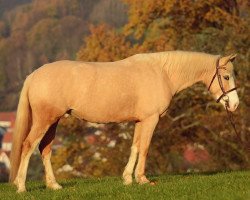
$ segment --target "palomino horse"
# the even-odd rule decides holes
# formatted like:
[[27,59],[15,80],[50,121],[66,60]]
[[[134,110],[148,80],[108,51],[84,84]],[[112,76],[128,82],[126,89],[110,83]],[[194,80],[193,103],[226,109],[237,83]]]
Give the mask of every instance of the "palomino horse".
[[[123,174],[125,184],[132,184],[132,175],[138,155],[138,162],[135,172],[135,180],[141,184],[149,182],[144,173],[146,158],[153,132],[160,117],[166,112],[172,98],[175,94],[197,82],[202,82],[208,87],[215,99],[230,90],[226,95],[229,99],[220,98],[220,103],[228,107],[228,111],[233,111],[237,108],[239,101],[236,91],[231,89],[235,87],[232,62],[236,55],[232,55],[224,57],[202,53],[175,51],[152,53],[135,55],[120,61],[112,62],[94,62],[60,61],[44,65],[28,76],[24,83],[19,102],[11,158],[11,164],[10,181],[16,185],[19,193],[25,191],[25,183],[29,159],[38,143],[45,169],[47,187],[60,190],[61,186],[56,182],[51,165],[51,147],[55,134],[57,123],[62,116],[67,113],[90,122],[105,123],[112,122],[135,121],[135,132],[129,160]],[[213,78],[215,73],[220,79]]]

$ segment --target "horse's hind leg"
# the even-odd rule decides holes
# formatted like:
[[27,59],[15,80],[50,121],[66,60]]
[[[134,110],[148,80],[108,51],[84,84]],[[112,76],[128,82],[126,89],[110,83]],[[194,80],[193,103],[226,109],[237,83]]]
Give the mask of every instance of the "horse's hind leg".
[[26,190],[25,185],[26,178],[28,165],[30,157],[38,144],[40,142],[44,135],[50,125],[46,122],[41,120],[39,121],[34,121],[30,131],[26,139],[24,140],[22,148],[21,159],[18,171],[17,176],[14,182],[18,189],[18,192],[22,192]]
[[127,164],[123,173],[123,176],[124,184],[127,185],[132,183],[132,175],[137,158],[139,148],[140,136],[141,122],[137,122],[135,126],[134,136],[133,139],[133,143],[131,148],[131,152],[128,163]]
[[43,163],[45,168],[45,173],[46,183],[47,187],[55,190],[63,188],[56,182],[51,163],[51,155],[52,151],[51,148],[53,141],[55,137],[56,128],[58,123],[58,121],[53,124],[52,124],[42,139],[39,146],[39,150],[41,154]]

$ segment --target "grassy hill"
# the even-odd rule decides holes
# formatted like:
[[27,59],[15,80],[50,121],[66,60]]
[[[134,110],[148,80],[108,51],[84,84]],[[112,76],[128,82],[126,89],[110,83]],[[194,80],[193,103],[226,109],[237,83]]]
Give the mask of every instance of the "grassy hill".
[[59,191],[46,190],[43,182],[28,182],[27,186],[28,192],[21,194],[17,194],[14,187],[8,184],[0,184],[0,199],[55,199],[101,199],[158,199],[156,200],[165,199],[171,200],[182,199],[212,200],[210,199],[221,200],[241,199],[250,200],[250,171],[243,171],[239,172],[224,172],[208,174],[192,174],[170,175],[161,176],[152,178],[157,182],[156,186],[134,184],[130,186],[123,186],[121,178],[110,177],[99,179],[72,179],[59,182],[63,185],[64,189]]

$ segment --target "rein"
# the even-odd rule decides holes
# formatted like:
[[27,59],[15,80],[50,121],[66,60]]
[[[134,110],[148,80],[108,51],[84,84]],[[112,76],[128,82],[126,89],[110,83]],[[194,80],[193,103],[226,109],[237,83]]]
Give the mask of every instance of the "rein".
[[236,135],[238,140],[245,149],[246,151],[250,152],[250,147],[249,147],[244,143],[243,142],[241,139],[240,135],[236,128],[236,124],[235,123],[233,114],[228,109],[228,105],[226,105],[226,108],[228,119],[230,123],[234,130],[235,134]]
[[224,67],[226,64],[219,66],[219,62],[221,57],[219,57],[216,62],[216,71],[212,79],[208,88],[208,91],[210,91],[211,86],[214,81],[216,77],[217,76],[220,88],[221,88],[222,94],[216,101],[218,104],[222,98],[225,102],[225,106],[227,113],[228,119],[230,123],[233,128],[238,140],[248,152],[250,151],[250,147],[246,147],[248,146],[242,141],[239,133],[236,128],[236,124],[235,123],[233,113],[228,110],[229,106],[229,100],[230,100],[228,95],[227,94],[237,89],[237,87],[235,87],[227,91],[226,92],[223,86],[221,75],[219,74],[219,70],[222,69],[226,70],[226,68]]

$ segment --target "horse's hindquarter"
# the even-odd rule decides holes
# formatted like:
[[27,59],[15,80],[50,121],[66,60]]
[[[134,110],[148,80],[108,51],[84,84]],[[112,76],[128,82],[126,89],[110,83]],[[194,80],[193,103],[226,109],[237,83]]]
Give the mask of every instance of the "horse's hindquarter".
[[44,89],[39,89],[44,92],[40,93],[40,98],[48,103],[63,109],[66,111],[70,109],[79,117],[88,121],[97,122],[117,122],[135,120],[139,120],[155,112],[159,111],[159,104],[162,104],[161,85],[160,77],[151,69],[145,66],[138,66],[126,60],[112,63],[88,63],[69,61],[62,61],[50,64],[39,71],[36,75],[35,85]]

